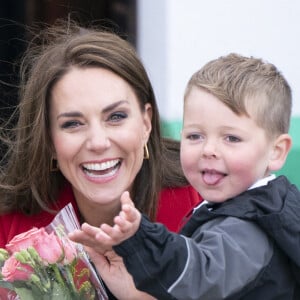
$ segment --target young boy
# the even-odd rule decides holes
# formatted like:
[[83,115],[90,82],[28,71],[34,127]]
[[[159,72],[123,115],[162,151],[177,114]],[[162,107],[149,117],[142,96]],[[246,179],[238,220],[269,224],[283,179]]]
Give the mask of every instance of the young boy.
[[[182,230],[181,235],[168,232],[163,225],[150,222],[136,210],[126,191],[121,198],[122,209],[113,227],[106,224],[97,229],[85,224],[76,241],[82,241],[103,253],[112,247],[122,257],[138,288],[160,299],[241,299],[245,300],[264,299],[299,299],[300,257],[300,191],[283,176],[276,177],[272,173],[283,166],[291,145],[291,138],[288,134],[291,110],[291,91],[287,82],[274,66],[259,59],[231,54],[210,62],[192,76],[187,86],[185,95],[183,127],[181,145],[181,162],[186,177],[206,201],[194,210],[193,214]],[[80,239],[80,234],[85,235],[86,239]]]

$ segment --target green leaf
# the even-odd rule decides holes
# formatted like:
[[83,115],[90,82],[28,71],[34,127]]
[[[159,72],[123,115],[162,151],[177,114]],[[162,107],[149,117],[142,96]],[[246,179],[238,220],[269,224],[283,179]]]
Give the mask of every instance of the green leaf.
[[[56,282],[53,283],[52,293],[52,297],[51,299],[69,300],[71,300],[73,299],[71,293],[70,295],[70,291]],[[43,300],[45,300],[44,297]]]
[[62,286],[55,282],[54,281],[52,290],[48,293],[44,293],[40,292],[36,289],[22,288],[15,288],[15,292],[17,293],[20,298],[20,300],[51,300],[55,299],[64,300],[72,300],[74,299],[70,293],[70,291],[69,291]]
[[14,286],[9,282],[2,280],[0,280],[0,287],[2,287],[6,289],[13,290],[14,290]]
[[25,288],[15,288],[15,292],[17,293],[20,298],[20,300],[40,300],[42,299],[42,295],[39,293],[34,293],[31,289]]

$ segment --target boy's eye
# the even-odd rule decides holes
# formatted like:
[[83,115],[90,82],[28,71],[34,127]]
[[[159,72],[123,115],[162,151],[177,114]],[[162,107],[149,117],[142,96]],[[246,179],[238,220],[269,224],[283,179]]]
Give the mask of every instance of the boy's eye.
[[187,139],[192,140],[198,140],[202,138],[203,137],[199,134],[188,134],[186,137]]
[[116,113],[112,113],[109,117],[108,120],[113,122],[117,122],[123,119],[127,118],[127,114],[123,112],[114,112]]
[[65,122],[61,125],[61,128],[66,129],[71,128],[75,128],[81,125],[82,123],[80,121],[74,120],[70,120]]
[[226,139],[227,141],[233,143],[242,141],[241,140],[241,139],[235,136],[230,135],[226,137]]

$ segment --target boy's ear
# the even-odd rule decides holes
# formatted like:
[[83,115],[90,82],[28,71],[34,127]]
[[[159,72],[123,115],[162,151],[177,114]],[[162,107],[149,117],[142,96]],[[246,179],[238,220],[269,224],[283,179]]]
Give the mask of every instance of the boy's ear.
[[273,150],[271,156],[269,164],[269,169],[272,171],[276,171],[282,168],[284,164],[290,149],[291,149],[292,144],[292,140],[289,134],[281,134],[274,142]]

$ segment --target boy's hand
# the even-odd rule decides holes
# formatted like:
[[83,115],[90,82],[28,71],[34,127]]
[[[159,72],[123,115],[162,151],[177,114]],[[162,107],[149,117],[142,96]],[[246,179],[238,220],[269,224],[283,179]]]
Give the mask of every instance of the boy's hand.
[[114,246],[119,244],[135,234],[139,227],[141,219],[141,213],[135,208],[134,204],[131,199],[128,192],[124,192],[121,197],[121,202],[122,206],[119,215],[114,218],[115,225],[112,227],[106,224],[102,224],[100,227],[101,230],[96,234],[95,238],[99,241],[108,246]]
[[69,238],[75,242],[77,242],[89,247],[92,248],[99,253],[103,254],[107,251],[111,250],[113,246],[117,245],[135,234],[139,227],[141,219],[141,213],[135,208],[134,204],[131,199],[128,192],[124,192],[121,197],[121,210],[118,216],[114,217],[114,225],[102,224],[100,228],[92,226],[86,223],[82,224],[81,230],[76,230],[69,234]]

